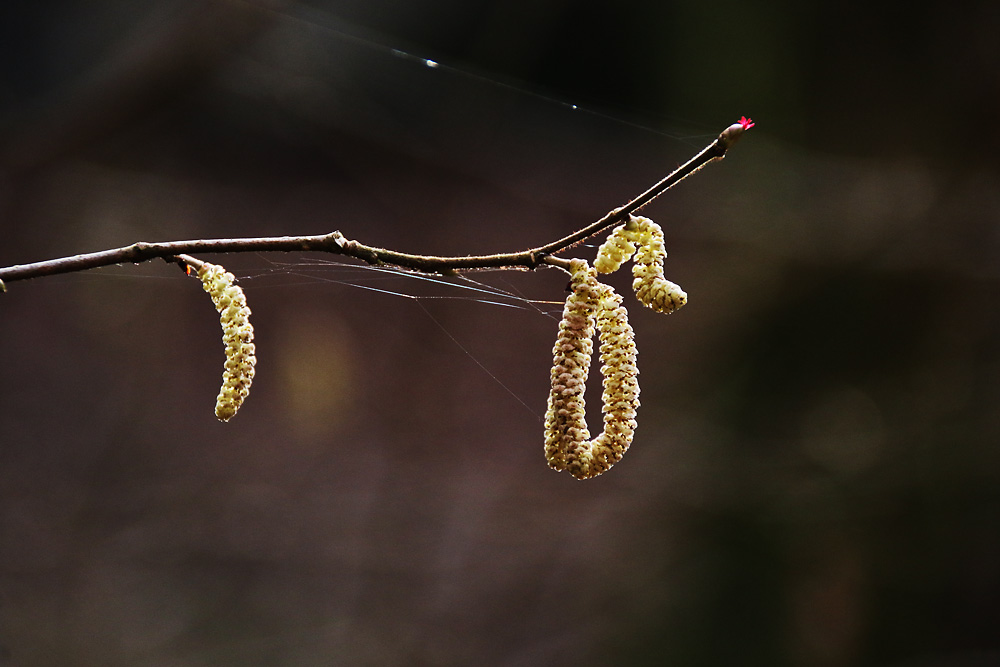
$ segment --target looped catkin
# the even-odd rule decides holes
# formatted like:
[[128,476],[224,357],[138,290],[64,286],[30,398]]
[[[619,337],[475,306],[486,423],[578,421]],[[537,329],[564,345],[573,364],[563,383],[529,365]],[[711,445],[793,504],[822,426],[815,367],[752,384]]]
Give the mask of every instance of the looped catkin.
[[610,273],[618,269],[628,258],[633,258],[633,288],[639,301],[658,312],[671,313],[687,303],[687,295],[678,285],[664,278],[663,261],[667,257],[662,229],[658,224],[645,217],[632,217],[629,222],[616,228],[599,249],[595,267],[603,273]]
[[217,399],[215,414],[222,421],[227,421],[235,415],[249,392],[253,377],[256,360],[253,339],[253,328],[249,321],[250,311],[242,288],[235,284],[235,277],[221,266],[205,262],[198,270],[198,276],[202,281],[205,291],[209,293],[220,316],[226,355],[222,386]]
[[633,237],[634,226],[627,223],[616,228],[599,248],[594,267],[598,272],[608,274],[618,270],[624,263],[632,257],[636,249]]
[[[545,454],[550,467],[560,471],[565,470],[578,479],[587,479],[605,472],[621,459],[631,443],[636,425],[635,419],[639,393],[634,335],[620,296],[609,286],[597,281],[595,270],[582,260],[572,260],[570,290],[553,353],[554,357],[551,373],[551,388],[545,422]],[[586,422],[584,394],[592,356],[594,331],[599,333],[603,380],[604,431],[592,441]]]

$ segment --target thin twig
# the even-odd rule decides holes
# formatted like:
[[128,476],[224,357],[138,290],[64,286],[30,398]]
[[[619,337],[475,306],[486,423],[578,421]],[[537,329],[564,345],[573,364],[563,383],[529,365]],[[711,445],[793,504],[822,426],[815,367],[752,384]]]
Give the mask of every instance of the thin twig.
[[535,269],[542,263],[560,266],[564,263],[551,256],[628,219],[635,212],[688,176],[710,163],[722,159],[729,148],[752,123],[744,119],[725,130],[710,144],[687,162],[627,204],[610,212],[599,220],[569,235],[548,244],[520,252],[487,255],[450,257],[409,254],[366,245],[346,238],[339,230],[323,235],[191,240],[153,243],[139,242],[119,248],[20,265],[0,268],[0,289],[6,292],[5,283],[126,263],[139,263],[158,258],[184,265],[187,260],[178,255],[206,253],[267,252],[323,252],[353,257],[373,265],[394,266],[427,273],[449,274],[480,269]]

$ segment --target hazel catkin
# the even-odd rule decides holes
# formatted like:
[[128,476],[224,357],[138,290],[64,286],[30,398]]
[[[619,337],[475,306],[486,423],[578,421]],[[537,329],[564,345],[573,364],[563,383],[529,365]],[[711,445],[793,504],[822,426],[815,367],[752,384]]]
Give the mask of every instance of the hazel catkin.
[[[586,479],[605,472],[621,459],[631,443],[636,425],[635,419],[639,393],[634,335],[620,297],[610,286],[597,282],[595,270],[582,260],[572,260],[570,290],[553,353],[551,388],[545,422],[545,454],[550,467],[560,471],[565,470],[578,479]],[[599,334],[603,381],[603,397],[604,431],[592,440],[586,422],[584,395],[590,367],[595,331]]]
[[671,313],[687,303],[687,295],[678,285],[665,279],[663,273],[663,262],[667,255],[662,230],[658,224],[645,217],[632,217],[628,222],[616,228],[600,247],[595,262],[596,269],[604,274],[614,272],[628,259],[633,259],[633,288],[639,301],[658,312]]
[[242,288],[235,284],[235,277],[221,266],[205,262],[198,270],[198,276],[202,281],[205,291],[209,293],[220,315],[226,356],[222,386],[216,401],[215,415],[222,421],[227,421],[235,415],[248,394],[253,379],[256,360],[253,339],[253,328],[249,321],[250,311]]
[[636,223],[636,229],[632,236],[637,247],[633,260],[633,288],[639,301],[658,312],[671,313],[687,303],[687,295],[678,285],[664,278],[663,262],[667,255],[664,245],[663,232],[659,225],[648,218],[639,217],[632,220]]
[[616,228],[599,248],[593,267],[600,273],[612,273],[620,268],[622,264],[633,256],[636,248],[633,238],[634,225],[627,223]]

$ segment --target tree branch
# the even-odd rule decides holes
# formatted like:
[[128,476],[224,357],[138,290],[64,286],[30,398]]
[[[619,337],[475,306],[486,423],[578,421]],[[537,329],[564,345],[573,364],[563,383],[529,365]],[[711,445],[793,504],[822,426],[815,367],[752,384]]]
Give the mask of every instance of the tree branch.
[[191,264],[191,258],[178,256],[201,253],[269,252],[294,252],[313,251],[344,255],[359,259],[369,264],[394,266],[427,273],[447,274],[480,269],[534,269],[543,263],[560,266],[566,262],[551,256],[628,219],[634,213],[685,178],[710,163],[722,159],[728,150],[752,124],[748,119],[742,119],[722,132],[714,141],[684,164],[627,204],[611,211],[599,220],[567,236],[548,244],[520,252],[473,256],[448,257],[411,254],[370,246],[348,239],[338,230],[324,235],[191,240],[153,243],[139,242],[119,248],[32,263],[0,268],[0,290],[5,291],[5,283],[126,263],[139,263],[158,258],[181,264]]

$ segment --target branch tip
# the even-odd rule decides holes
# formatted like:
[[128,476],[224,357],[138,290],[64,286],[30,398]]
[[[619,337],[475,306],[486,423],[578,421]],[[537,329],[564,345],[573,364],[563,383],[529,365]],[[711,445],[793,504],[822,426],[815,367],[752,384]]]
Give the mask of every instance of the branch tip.
[[742,115],[738,122],[734,123],[724,130],[718,137],[717,142],[721,147],[723,152],[727,150],[740,139],[745,131],[755,126],[755,124],[751,119]]

